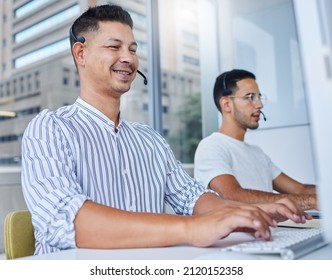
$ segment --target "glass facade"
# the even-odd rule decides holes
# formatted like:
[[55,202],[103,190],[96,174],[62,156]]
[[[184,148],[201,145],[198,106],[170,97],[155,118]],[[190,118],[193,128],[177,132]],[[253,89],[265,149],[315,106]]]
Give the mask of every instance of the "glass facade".
[[32,12],[37,9],[37,8],[46,4],[49,4],[47,3],[55,0],[33,0],[31,1],[26,1],[28,2],[24,4],[15,10],[14,13],[15,17],[18,18],[22,17]]
[[[268,1],[250,0],[221,0],[217,1],[203,0],[158,0],[157,22],[159,27],[157,42],[159,47],[156,55],[160,62],[160,93],[160,103],[157,107],[150,99],[156,92],[151,93],[151,88],[144,86],[141,77],[137,76],[130,91],[123,96],[121,109],[124,117],[130,121],[153,123],[151,110],[155,109],[161,121],[161,132],[170,144],[176,157],[185,164],[192,165],[196,146],[202,138],[217,130],[221,120],[213,102],[212,92],[215,79],[221,72],[235,68],[242,68],[255,72],[262,92],[269,98],[265,111],[270,123],[261,123],[261,129],[271,129],[285,126],[302,125],[308,124],[299,46],[293,4],[292,0],[272,0]],[[86,7],[82,7],[82,1],[73,1],[69,5],[67,1],[35,0],[26,2],[14,10],[13,49],[12,67],[16,75],[0,81],[0,125],[6,122],[15,123],[24,112],[30,112],[31,108],[39,108],[32,115],[47,107],[55,108],[58,103],[62,105],[70,103],[63,91],[63,87],[73,89],[73,96],[78,95],[79,80],[69,50],[68,30],[72,22]],[[149,66],[150,43],[148,1],[123,0],[106,2],[121,5],[128,10],[134,20],[134,32],[138,45],[138,53],[140,60],[140,70],[146,75],[157,71]],[[51,61],[54,56],[54,64],[59,60],[63,65],[59,66],[58,83],[50,87],[48,77],[36,76],[32,66],[30,73],[19,76],[20,71],[30,71],[30,65],[42,65]],[[0,134],[0,158],[9,158],[10,154],[1,154],[7,147],[1,147],[10,135],[21,135],[25,127],[21,124],[11,126],[20,128],[12,132],[8,126]],[[49,103],[31,105],[30,97],[40,96]],[[5,58],[6,49],[10,44],[3,43],[1,52]],[[8,65],[3,58],[1,67],[8,72]],[[50,29],[58,35],[53,37],[47,33]],[[34,19],[38,14],[41,21],[27,20]],[[46,10],[49,15],[46,19],[42,16]],[[7,116],[8,111],[14,113],[15,117]],[[3,15],[7,24],[9,24],[8,16]],[[15,152],[12,156],[16,158],[20,155]],[[59,102],[49,95],[57,96]],[[106,1],[96,1],[97,5]],[[3,42],[8,42],[9,35]],[[279,114],[282,107],[284,114]]]
[[54,26],[59,24],[67,20],[71,19],[75,16],[79,14],[80,10],[80,8],[78,4],[77,4],[54,15],[31,26],[19,32],[14,35],[14,42],[16,43],[20,43],[36,35],[46,31]]
[[32,52],[24,55],[15,59],[14,62],[14,68],[18,68],[34,63],[38,61],[55,55],[59,53],[70,49],[70,46],[68,38],[64,38],[64,39],[43,47]]

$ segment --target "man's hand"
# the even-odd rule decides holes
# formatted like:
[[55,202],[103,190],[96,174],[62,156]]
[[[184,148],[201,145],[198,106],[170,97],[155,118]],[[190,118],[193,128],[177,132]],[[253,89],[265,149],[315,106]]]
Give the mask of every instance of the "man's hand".
[[271,240],[271,235],[269,227],[276,227],[277,223],[270,215],[255,205],[223,200],[219,201],[219,205],[214,207],[214,209],[204,213],[194,215],[188,219],[187,227],[188,227],[187,231],[189,239],[189,243],[192,245],[202,247],[209,246],[218,240],[227,237],[230,233],[239,231],[246,232],[250,232],[267,240]]
[[283,198],[273,203],[255,204],[267,213],[275,220],[278,222],[281,222],[286,220],[289,219],[295,222],[296,223],[305,223],[307,219],[308,220],[310,220],[313,218],[311,216],[303,211],[299,205],[292,200],[288,198]]
[[194,215],[188,219],[187,228],[189,239],[189,244],[196,246],[209,246],[218,240],[224,238],[233,232],[249,232],[266,240],[271,240],[270,227],[276,227],[277,223],[289,219],[297,223],[304,223],[313,218],[303,211],[299,205],[289,198],[283,198],[273,203],[251,204],[243,203],[235,201],[226,200],[211,194],[205,194],[200,197],[195,206]]

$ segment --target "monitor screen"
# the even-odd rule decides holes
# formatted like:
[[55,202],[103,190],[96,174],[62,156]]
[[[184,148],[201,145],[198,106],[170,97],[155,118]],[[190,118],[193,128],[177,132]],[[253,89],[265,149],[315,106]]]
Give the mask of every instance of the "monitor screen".
[[332,27],[327,23],[331,21],[332,14],[328,8],[328,0],[322,0],[317,1],[311,0],[307,1],[305,6],[300,0],[295,0],[294,3],[302,58],[308,108],[311,135],[313,146],[314,161],[320,213],[322,218],[322,225],[326,239],[331,242],[332,240],[332,46],[331,41]]

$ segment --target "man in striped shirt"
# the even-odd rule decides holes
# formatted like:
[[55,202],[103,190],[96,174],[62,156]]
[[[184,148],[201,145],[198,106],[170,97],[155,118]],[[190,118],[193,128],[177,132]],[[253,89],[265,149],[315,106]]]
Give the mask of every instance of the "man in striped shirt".
[[[93,248],[114,248],[157,247],[181,244],[190,244],[194,246],[208,246],[233,231],[243,229],[251,231],[267,240],[271,238],[269,228],[276,225],[276,217],[290,218],[297,222],[302,222],[308,217],[291,203],[276,203],[257,206],[222,200],[216,193],[203,187],[185,173],[166,142],[161,136],[147,125],[125,121],[120,115],[120,100],[122,95],[129,90],[138,68],[137,47],[132,31],[133,25],[130,15],[119,6],[105,5],[87,9],[74,23],[70,32],[73,57],[79,73],[81,86],[80,95],[73,105],[62,107],[55,111],[44,110],[32,120],[25,132],[22,143],[22,182],[24,195],[30,212],[35,230],[36,247],[35,254],[47,253],[76,247]],[[179,215],[164,214],[164,203],[166,203]]]

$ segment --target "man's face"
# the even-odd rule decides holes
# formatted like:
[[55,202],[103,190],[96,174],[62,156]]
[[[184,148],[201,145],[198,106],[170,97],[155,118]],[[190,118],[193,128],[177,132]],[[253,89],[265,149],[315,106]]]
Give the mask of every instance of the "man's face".
[[257,129],[259,125],[260,115],[260,111],[263,107],[262,103],[258,97],[260,96],[260,91],[256,82],[254,79],[246,78],[237,82],[238,91],[237,89],[233,94],[234,98],[232,98],[233,118],[236,123],[241,127],[245,129],[249,128],[250,129]]
[[119,96],[128,91],[135,76],[138,65],[138,59],[136,53],[137,47],[137,43],[135,42],[132,30],[129,26],[118,22],[108,22],[99,22],[99,31],[88,33],[86,37],[86,45],[84,61],[84,78],[89,80],[88,84],[102,92],[115,96]]

